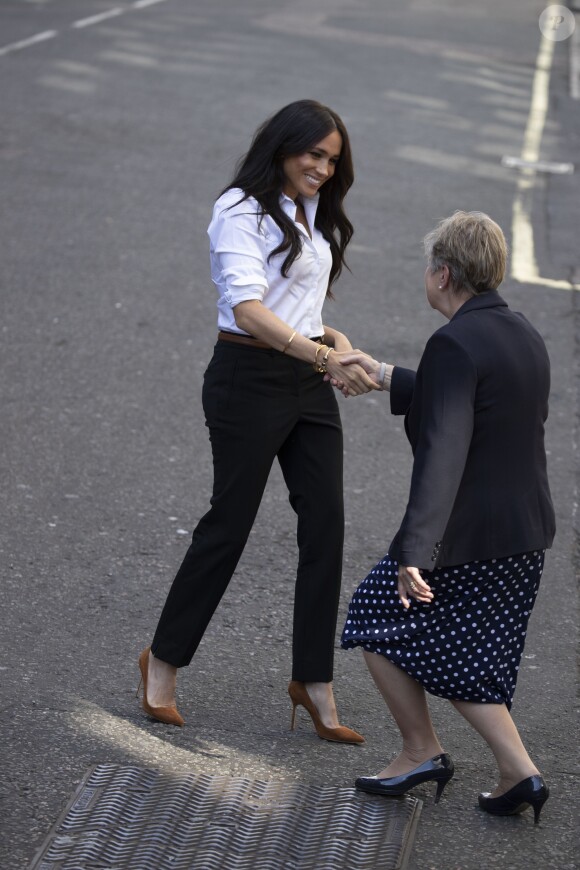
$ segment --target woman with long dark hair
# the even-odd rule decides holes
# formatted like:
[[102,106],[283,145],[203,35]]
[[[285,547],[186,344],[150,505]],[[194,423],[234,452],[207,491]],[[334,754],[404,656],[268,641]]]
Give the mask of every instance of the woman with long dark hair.
[[354,230],[343,209],[343,200],[354,179],[348,132],[338,114],[316,102],[304,99],[284,107],[259,128],[233,179],[215,203],[209,230],[212,279],[218,292],[218,341],[204,378],[203,404],[213,452],[214,480],[211,508],[194,530],[192,542],[170,590],[152,643],[138,659],[144,684],[144,710],[159,721],[183,725],[175,704],[176,669],[188,665],[232,576],[251,530],[274,459],[278,457],[298,523],[299,558],[295,588],[292,680],[289,686],[294,715],[298,704],[308,709],[319,737],[337,742],[360,743],[364,739],[356,732],[339,725],[332,690],[334,641],[341,574],[343,536],[342,435],[339,411],[331,384],[323,376],[340,377],[345,394],[357,395],[377,387],[358,363],[342,367],[340,359],[353,348],[344,334],[322,323],[321,309],[344,265],[344,252]]

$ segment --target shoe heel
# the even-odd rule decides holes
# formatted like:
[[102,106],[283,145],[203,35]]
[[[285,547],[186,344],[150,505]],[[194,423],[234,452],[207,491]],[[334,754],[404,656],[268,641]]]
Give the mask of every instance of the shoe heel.
[[437,780],[437,787],[436,794],[434,802],[436,804],[438,803],[441,797],[446,786],[450,780],[451,777],[446,778]]
[[364,742],[364,738],[359,734],[351,729],[341,726],[331,728],[324,725],[316,708],[306,690],[304,683],[297,681],[291,681],[288,687],[288,691],[293,705],[291,724],[291,731],[295,728],[296,707],[303,706],[310,716],[314,725],[316,732],[320,738],[335,742],[353,744],[359,744]]
[[175,705],[154,707],[149,704],[147,694],[147,687],[148,661],[150,653],[150,646],[140,653],[138,662],[141,674],[141,678],[136,693],[138,698],[141,687],[143,685],[143,698],[142,705],[145,712],[153,718],[166,724],[181,726],[185,724]]
[[549,789],[541,775],[537,774],[523,780],[511,789],[503,794],[494,798],[488,793],[479,794],[479,805],[483,810],[492,814],[503,816],[514,815],[522,813],[529,807],[533,808],[534,816],[534,824],[538,824],[541,811],[550,794]]
[[532,803],[532,806],[534,814],[534,824],[538,824],[540,820],[540,814],[543,807],[547,799],[545,798],[540,801]]
[[140,694],[141,687],[143,682],[143,679],[141,675],[141,677],[136,691],[136,695],[134,695],[138,698]]
[[295,730],[295,726],[296,712],[297,706],[295,705],[294,704],[292,712],[290,730]]

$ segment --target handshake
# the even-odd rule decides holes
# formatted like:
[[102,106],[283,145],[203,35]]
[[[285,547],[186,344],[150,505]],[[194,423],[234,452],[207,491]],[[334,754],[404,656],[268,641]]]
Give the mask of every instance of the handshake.
[[336,350],[328,356],[327,371],[323,379],[328,381],[346,397],[363,394],[375,390],[389,390],[393,366],[376,360],[369,355],[358,349],[352,349],[340,352]]

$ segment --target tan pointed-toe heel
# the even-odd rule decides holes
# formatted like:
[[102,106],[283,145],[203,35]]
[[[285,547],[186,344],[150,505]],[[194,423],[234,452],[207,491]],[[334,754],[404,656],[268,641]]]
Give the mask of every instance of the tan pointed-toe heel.
[[332,742],[351,744],[359,744],[364,743],[364,737],[355,731],[345,726],[339,726],[335,728],[330,728],[324,725],[317,710],[308,693],[304,683],[292,680],[288,687],[288,691],[293,704],[293,709],[291,723],[291,730],[294,730],[296,711],[297,706],[303,706],[309,714],[319,737]]
[[164,723],[179,726],[184,726],[184,720],[177,710],[176,706],[169,706],[153,707],[148,703],[147,694],[148,664],[149,659],[150,647],[148,647],[140,654],[138,662],[141,674],[141,679],[137,691],[137,696],[142,684],[143,686],[143,698],[142,705],[144,710],[148,715],[157,720]]

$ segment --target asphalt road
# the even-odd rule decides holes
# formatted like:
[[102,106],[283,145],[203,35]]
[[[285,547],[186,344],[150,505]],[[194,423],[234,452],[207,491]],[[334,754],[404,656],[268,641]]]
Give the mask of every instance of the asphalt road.
[[[1,391],[0,563],[2,574],[0,865],[11,870],[26,867],[88,766],[99,762],[131,763],[158,768],[350,785],[357,774],[376,772],[397,749],[396,733],[357,653],[337,652],[335,687],[342,721],[367,735],[363,748],[333,746],[318,740],[307,724],[290,734],[288,694],[292,583],[295,560],[294,519],[276,470],[239,569],[190,669],[181,675],[178,701],[188,726],[172,730],[146,720],[135,701],[137,655],[151,637],[162,602],[196,520],[206,510],[212,471],[200,404],[201,378],[215,339],[215,298],[209,278],[206,230],[214,197],[227,182],[254,129],[266,115],[293,99],[315,97],[339,110],[351,132],[357,178],[347,203],[356,230],[349,265],[324,318],[374,355],[403,365],[415,366],[427,337],[442,321],[424,302],[421,238],[438,220],[458,208],[486,210],[503,226],[510,241],[520,173],[501,165],[502,155],[520,156],[530,120],[543,4],[526,0],[415,0],[285,0],[162,0],[154,4],[90,0],[5,0],[0,9],[1,143],[0,273]],[[542,330],[553,361],[553,387],[548,434],[551,477],[559,527],[534,613],[513,712],[531,752],[551,784],[552,796],[536,829],[530,814],[510,819],[488,817],[476,809],[477,791],[494,785],[494,764],[487,750],[442,700],[433,699],[433,716],[458,772],[438,807],[428,787],[415,792],[425,801],[413,858],[412,870],[572,868],[578,814],[574,706],[577,640],[576,539],[578,388],[578,293],[561,285],[577,278],[579,173],[567,176],[535,175],[527,197],[539,282],[505,281],[504,296]],[[341,615],[355,585],[384,553],[404,508],[411,460],[401,428],[381,395],[343,401],[348,521]],[[554,46],[547,115],[540,142],[542,159],[574,162],[580,152],[579,104],[568,96],[568,41]]]

